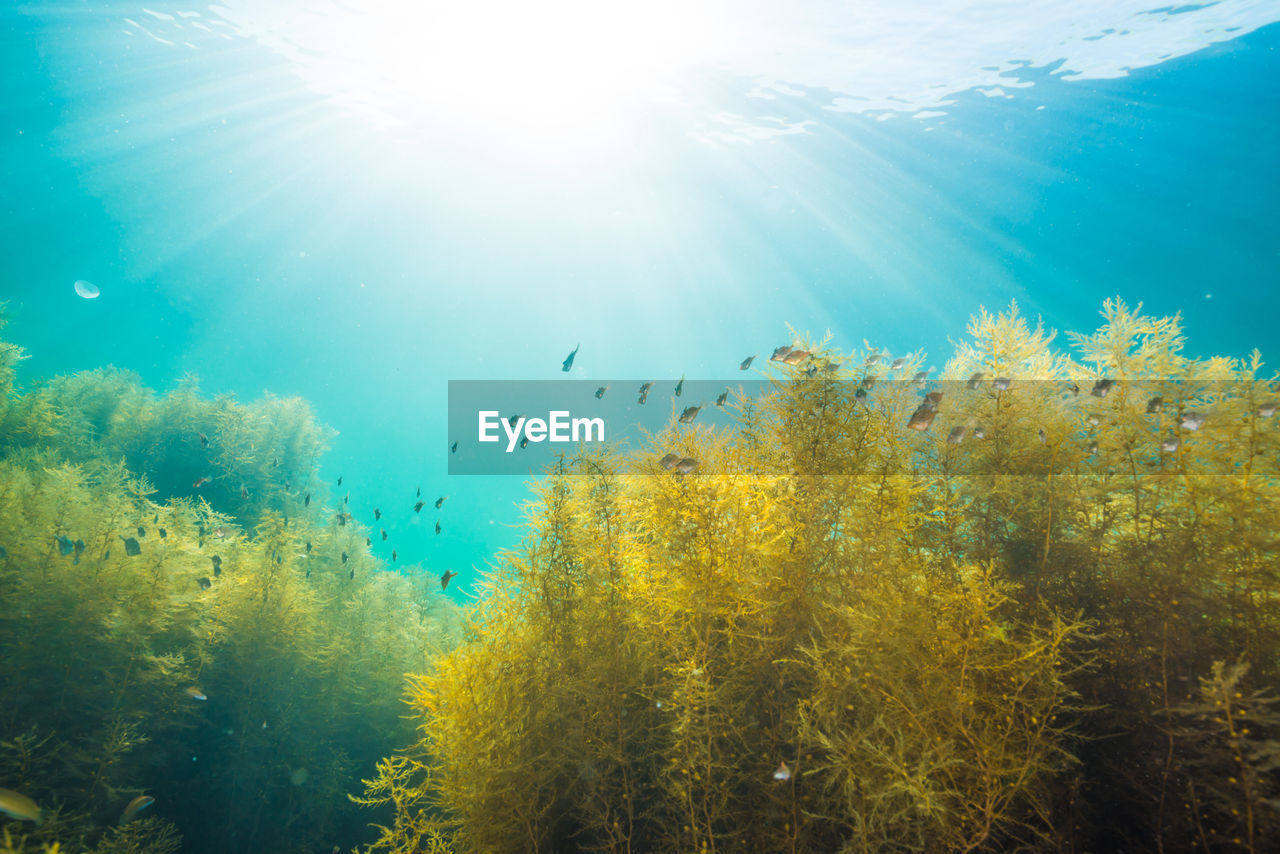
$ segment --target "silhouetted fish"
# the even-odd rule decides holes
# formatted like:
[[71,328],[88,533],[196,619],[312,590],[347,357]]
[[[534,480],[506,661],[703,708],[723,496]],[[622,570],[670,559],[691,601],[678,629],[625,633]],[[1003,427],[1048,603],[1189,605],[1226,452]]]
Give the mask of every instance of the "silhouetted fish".
[[349,573],[349,580],[354,580],[354,573],[355,571],[353,566]]
[[425,505],[425,501],[420,499],[414,503],[413,509],[416,513],[420,512]]
[[249,497],[249,491],[246,485],[242,483],[240,493],[242,500],[247,500]]
[[527,435],[522,437],[518,444],[521,449],[526,449],[529,443],[529,439]]
[[122,537],[125,547],[127,556],[135,556],[140,555],[141,551],[140,545],[136,539],[132,537],[126,538]]
[[60,554],[64,556],[71,554],[74,548],[74,544],[68,537],[61,535],[54,535],[59,548]]
[[563,360],[562,367],[562,372],[569,372],[571,369],[576,355],[580,348],[580,342],[569,355]]
[[207,448],[209,444],[208,436],[202,432],[198,432],[198,438],[203,448]]
[[366,547],[371,547],[371,543],[372,543],[371,537],[366,537]]
[[385,529],[381,529],[381,539],[385,542],[388,538],[388,534]]
[[304,501],[304,507],[309,507],[311,500],[311,494],[309,491],[305,494]]
[[601,399],[607,391],[610,386],[606,385],[597,388],[594,395],[597,399]]
[[646,382],[641,385],[638,395],[638,404],[642,405],[646,403],[649,392],[653,384],[652,382]]
[[345,506],[349,505],[349,492],[348,492],[344,495],[343,504]]
[[718,396],[715,401],[715,405],[718,407],[724,407],[727,401],[730,392],[727,388],[723,393]]
[[137,533],[140,538],[145,538],[146,534],[146,530],[143,526],[139,525],[137,528]]
[[675,464],[674,469],[678,474],[688,474],[693,472],[697,467],[698,463],[692,458],[685,457],[681,459]]
[[674,396],[679,397],[682,395],[683,387],[685,379],[683,375],[680,380],[679,380],[674,389]]
[[1157,395],[1149,400],[1146,407],[1146,413],[1151,414],[1161,412],[1163,408],[1163,398]]
[[338,477],[336,485],[340,487],[342,485],[343,481],[343,475]]
[[967,388],[970,390],[975,390],[979,387],[985,376],[985,374],[981,372],[973,373],[967,382]]
[[167,538],[167,533],[166,528],[160,527],[157,529],[159,535],[161,539]]
[[783,361],[793,348],[788,345],[776,347],[770,357],[770,361]]
[[313,548],[312,543],[309,539],[305,544],[305,550],[307,554],[310,554]]
[[754,354],[750,356],[745,358],[739,365],[739,369],[743,371],[747,370],[750,368],[753,361],[757,354]]
[[458,441],[454,441],[450,447],[450,453],[456,453],[458,446]]
[[441,525],[439,521],[436,521],[434,528],[435,534],[440,534],[442,530]]
[[1104,378],[1097,381],[1091,391],[1091,395],[1098,398],[1105,398],[1115,383],[1115,381],[1107,378]]
[[341,554],[341,563],[345,564],[349,561],[349,556],[344,550]]
[[196,580],[201,590],[207,590],[211,588],[212,584],[211,580],[207,577],[201,577]]
[[679,417],[679,423],[690,423],[695,420],[701,407],[700,405],[686,407]]
[[379,521],[382,515],[380,509],[375,507],[374,510],[375,521]]
[[202,476],[197,479],[193,482],[193,489],[197,489],[209,482],[210,482],[210,478],[206,476]]
[[510,427],[515,428],[519,422],[522,416],[518,414],[514,414],[508,417],[508,422]]
[[213,555],[210,557],[215,577],[220,576],[222,569],[221,570],[222,558],[218,555]]
[[392,562],[396,561],[398,556],[397,552],[394,548],[391,555]]
[[458,572],[446,570],[440,577],[440,581],[442,590],[446,590],[449,583],[452,578],[458,575]]
[[925,403],[920,405],[915,411],[908,422],[908,428],[923,431],[928,429],[937,414],[937,409]]

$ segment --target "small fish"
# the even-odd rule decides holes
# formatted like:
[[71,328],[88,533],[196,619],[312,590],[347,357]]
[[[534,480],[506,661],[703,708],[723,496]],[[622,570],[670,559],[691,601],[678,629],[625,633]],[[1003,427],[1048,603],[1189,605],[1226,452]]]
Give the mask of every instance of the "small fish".
[[349,556],[344,550],[341,554],[341,563],[345,564],[349,561]]
[[211,580],[207,577],[201,577],[197,579],[198,586],[202,590],[207,590],[211,588],[212,584]]
[[146,538],[146,530],[144,526],[139,525],[136,530],[139,538]]
[[64,556],[69,555],[74,551],[74,544],[68,537],[56,534],[55,539],[58,545],[60,554]]
[[439,521],[435,522],[434,530],[435,534],[439,535],[442,530],[441,525]]
[[860,386],[859,386],[855,392],[855,399],[862,400],[866,398],[868,393],[866,389]]
[[451,579],[459,574],[457,573],[459,572],[446,570],[440,577],[441,589],[446,590]]
[[371,547],[372,542],[371,537],[366,537],[366,547]]
[[210,478],[207,476],[202,476],[195,480],[192,487],[193,489],[197,489],[209,482],[210,482]]
[[562,372],[569,372],[573,365],[576,355],[580,348],[580,342],[569,355],[563,360],[562,367]]
[[986,432],[984,427],[979,426],[974,428],[973,433],[975,439],[982,440],[986,440]]
[[40,826],[42,820],[42,810],[32,799],[18,792],[5,788],[0,788],[0,812],[18,821],[29,820]]
[[339,477],[336,484],[339,488],[342,485],[343,481],[343,476],[339,476]]
[[355,572],[354,567],[350,570],[349,575],[349,580],[354,580],[354,576]]
[[381,529],[381,539],[385,542],[388,538],[388,534],[385,529]]
[[745,371],[749,369],[753,361],[757,354],[752,355],[747,357],[741,362],[739,366],[739,370]]
[[1152,414],[1161,412],[1163,408],[1163,399],[1159,395],[1150,399],[1147,404],[1146,409],[1147,414]]
[[1008,391],[1011,385],[1011,379],[1006,377],[998,377],[993,380],[993,389],[997,391]]
[[220,576],[221,572],[222,558],[218,555],[213,555],[210,557],[215,577]]
[[185,689],[185,693],[192,698],[199,701],[207,701],[207,697],[197,686],[191,686]]
[[130,801],[118,820],[118,824],[122,825],[126,824],[131,820],[136,817],[138,813],[149,806],[154,803],[154,798],[147,795],[140,795]]
[[927,370],[920,371],[915,374],[912,381],[913,384],[919,386],[924,384],[928,378],[931,369],[925,369]]
[[1161,443],[1161,451],[1169,453],[1173,453],[1177,451],[1180,445],[1179,440],[1175,437],[1170,437]]
[[141,549],[137,540],[133,537],[125,538],[122,537],[125,547],[127,556],[137,556],[141,554]]
[[690,423],[694,421],[702,405],[688,406],[684,409],[678,419],[680,423]]
[[925,395],[925,403],[935,408],[939,405],[943,395],[943,391],[934,391]]
[[778,767],[773,773],[773,780],[786,781],[791,779],[792,775],[792,771],[785,761],[782,761]]
[[792,349],[781,359],[785,364],[792,365],[798,364],[806,358],[810,356],[810,351],[798,349]]
[[305,494],[304,501],[304,507],[308,507],[311,502],[311,494],[309,491]]
[[685,379],[683,375],[680,380],[679,380],[674,389],[674,396],[679,397],[682,395],[683,387]]
[[344,495],[343,504],[345,506],[349,505],[349,491]]
[[864,367],[871,367],[877,364],[882,358],[881,354],[877,353],[869,354],[864,361]]
[[928,429],[937,414],[937,409],[925,403],[920,405],[915,411],[909,420],[907,427],[920,431],[923,431]]
[[518,444],[521,449],[526,449],[529,443],[529,439],[528,436],[523,436]]
[[[78,565],[81,556],[85,550],[86,546],[82,539],[77,539],[73,544],[74,554],[73,565]],[[4,556],[1,548],[0,550],[0,557]]]
[[602,399],[604,395],[607,391],[610,386],[606,385],[597,388],[594,395],[597,399]]
[[397,554],[397,550],[393,549],[391,557],[391,558],[394,563],[397,559],[398,555]]
[[727,388],[723,393],[718,396],[715,401],[715,406],[723,408],[725,405],[730,392]]
[[420,499],[421,495],[421,489],[419,485],[416,490],[415,497]]
[[1039,440],[1042,445],[1047,445],[1047,434],[1043,428],[1038,428],[1038,436]]
[[1194,432],[1199,430],[1206,420],[1206,416],[1201,413],[1188,412],[1184,414],[1181,419],[1180,424],[1181,428],[1185,430]]
[[681,459],[675,464],[674,469],[678,474],[689,474],[696,470],[698,463],[691,458],[686,457]]
[[273,457],[271,465],[273,468],[279,466],[280,460],[278,456],[277,457]]
[[1079,396],[1080,390],[1078,384],[1073,383],[1067,387],[1067,390],[1071,392],[1073,396]]
[[908,359],[905,357],[898,357],[891,363],[890,370],[896,371],[902,369],[907,363]]
[[508,417],[508,422],[510,427],[515,428],[522,418],[522,416],[518,414],[514,414]]
[[240,491],[240,495],[243,500],[247,500],[250,494],[248,489],[246,485],[242,483]]
[[160,526],[157,530],[159,535],[161,539],[167,538],[167,530]]
[[964,440],[968,432],[966,426],[960,425],[952,428],[947,438],[947,443],[959,445]]
[[419,499],[413,506],[415,513],[420,513],[421,509],[425,506],[425,502],[423,500]]
[[339,526],[345,526],[350,516],[349,514],[339,511],[335,516],[335,520]]
[[307,554],[311,553],[313,547],[312,543],[309,539],[305,544],[305,550]]
[[874,388],[876,381],[876,377],[867,376],[860,382],[860,387],[865,390],[869,391]]
[[1107,378],[1104,378],[1097,381],[1091,391],[1091,395],[1098,398],[1105,398],[1115,383],[1115,381]]
[[198,438],[203,448],[207,448],[209,444],[209,440],[206,434],[202,432],[198,432]]
[[664,455],[659,462],[662,467],[668,470],[673,469],[680,460],[679,454],[669,453]]
[[435,509],[441,509],[442,506],[447,497],[448,496],[440,496],[434,503]]
[[375,521],[379,521],[382,515],[380,509],[375,507],[374,510]]
[[450,447],[450,453],[456,453],[459,443],[455,440]]
[[791,346],[786,345],[775,348],[770,358],[771,361],[783,361],[792,350]]
[[1256,416],[1260,418],[1269,418],[1275,415],[1278,409],[1280,409],[1280,403],[1272,402],[1263,403],[1256,408]]
[[7,550],[4,546],[0,546],[0,559],[7,559]]

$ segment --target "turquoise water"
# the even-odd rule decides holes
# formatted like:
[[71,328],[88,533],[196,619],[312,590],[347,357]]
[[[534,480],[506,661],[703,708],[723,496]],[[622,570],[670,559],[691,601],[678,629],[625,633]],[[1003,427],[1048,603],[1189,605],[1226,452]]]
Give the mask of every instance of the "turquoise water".
[[[537,101],[496,55],[483,109],[402,102],[431,81],[400,80],[390,93],[326,91],[311,66],[323,65],[322,49],[279,43],[291,33],[286,5],[234,6],[20,3],[4,12],[2,166],[5,201],[0,296],[10,302],[10,337],[30,351],[26,379],[112,364],[134,370],[158,389],[193,371],[206,392],[301,394],[339,434],[324,474],[345,474],[364,502],[394,504],[418,487],[454,496],[448,535],[437,538],[404,522],[402,555],[468,569],[510,541],[523,485],[514,479],[446,479],[445,388],[447,379],[557,379],[565,352],[582,342],[573,377],[727,377],[742,357],[789,339],[786,324],[852,346],[866,339],[898,351],[923,348],[941,360],[977,306],[1003,307],[1013,300],[1054,328],[1088,328],[1104,298],[1118,294],[1156,314],[1185,314],[1193,352],[1276,353],[1278,140],[1277,31],[1266,9],[1231,3],[1183,11],[1081,11],[1069,27],[1036,7],[992,11],[985,42],[948,47],[944,29],[965,17],[940,6],[918,39],[889,28],[903,53],[867,72],[855,46],[777,59],[780,90],[760,90],[749,51],[768,48],[744,39],[737,66],[692,47],[662,100],[628,89],[596,125],[592,114],[611,94],[584,89],[581,103],[553,103],[535,123],[522,108],[506,123],[499,95]],[[302,35],[351,10],[323,5],[296,26]],[[833,7],[786,32],[794,40],[842,18]],[[1130,16],[1147,30],[1129,37],[1091,37]],[[103,296],[85,302],[71,288],[76,278],[96,282]],[[1107,70],[1145,52],[1154,59],[1125,73]],[[866,112],[832,111],[861,97]],[[1037,64],[1059,42],[1064,59]]]

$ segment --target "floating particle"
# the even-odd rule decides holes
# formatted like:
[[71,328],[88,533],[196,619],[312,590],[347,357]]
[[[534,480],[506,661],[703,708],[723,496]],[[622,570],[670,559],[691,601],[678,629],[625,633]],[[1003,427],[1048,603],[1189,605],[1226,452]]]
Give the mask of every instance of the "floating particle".
[[73,285],[76,293],[81,297],[85,299],[94,299],[100,296],[100,291],[98,287],[92,283],[86,280],[76,280]]

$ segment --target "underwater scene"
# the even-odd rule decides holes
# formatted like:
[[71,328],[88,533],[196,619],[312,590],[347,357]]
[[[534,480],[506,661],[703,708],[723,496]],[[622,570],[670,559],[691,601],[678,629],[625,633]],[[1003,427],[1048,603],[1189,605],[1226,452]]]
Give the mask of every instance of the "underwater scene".
[[1166,5],[1138,0],[903,0],[891,2],[515,0],[9,0],[0,14],[0,854],[436,854],[714,852],[1280,852],[1280,87],[1280,3],[1232,0]]

